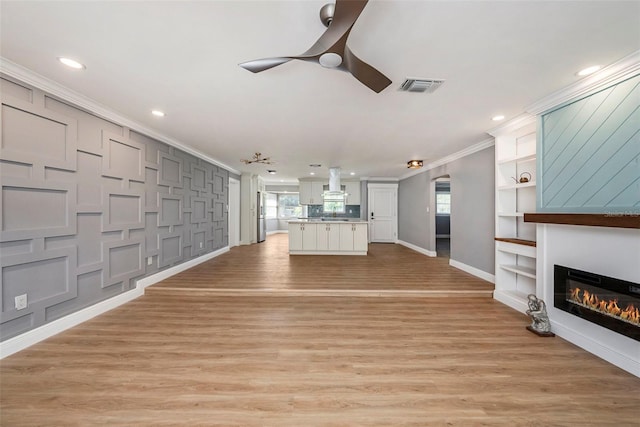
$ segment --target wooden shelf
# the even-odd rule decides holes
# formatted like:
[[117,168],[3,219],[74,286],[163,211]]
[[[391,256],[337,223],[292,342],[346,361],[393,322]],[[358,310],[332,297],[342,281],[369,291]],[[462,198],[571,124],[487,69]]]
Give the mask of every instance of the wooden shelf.
[[534,247],[538,244],[534,241],[522,239],[514,238],[503,238],[495,237],[495,241],[499,241],[511,243],[523,245]]
[[536,269],[517,265],[508,265],[502,264],[498,266],[505,270],[533,279],[536,279]]
[[593,214],[561,213],[524,213],[524,222],[555,224],[593,226],[640,229],[640,214]]

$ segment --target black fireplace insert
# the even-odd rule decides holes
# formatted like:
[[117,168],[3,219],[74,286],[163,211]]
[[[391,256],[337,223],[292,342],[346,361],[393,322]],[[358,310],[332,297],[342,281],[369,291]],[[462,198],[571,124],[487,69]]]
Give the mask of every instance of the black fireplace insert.
[[640,342],[640,284],[561,266],[554,265],[554,307],[577,316],[629,337]]

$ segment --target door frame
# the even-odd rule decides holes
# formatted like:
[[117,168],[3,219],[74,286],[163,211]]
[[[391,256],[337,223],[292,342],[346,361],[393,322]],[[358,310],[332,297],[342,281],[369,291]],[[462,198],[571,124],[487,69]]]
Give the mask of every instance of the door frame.
[[393,243],[398,243],[398,183],[390,183],[386,184],[380,183],[367,183],[367,221],[369,224],[369,228],[368,239],[371,244],[372,240],[372,235],[371,231],[372,227],[371,220],[372,197],[371,196],[372,190],[379,189],[393,190],[394,192],[395,205],[394,210],[394,221],[393,228],[394,236]]
[[239,245],[240,241],[240,181],[230,177],[229,180],[229,198],[227,207],[228,215],[228,231],[229,239],[228,244],[229,248]]

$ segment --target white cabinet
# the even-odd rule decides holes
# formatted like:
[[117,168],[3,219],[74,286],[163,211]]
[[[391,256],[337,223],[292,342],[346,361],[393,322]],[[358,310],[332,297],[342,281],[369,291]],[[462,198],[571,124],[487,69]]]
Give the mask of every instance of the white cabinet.
[[346,196],[346,205],[360,205],[361,201],[360,192],[360,181],[344,181]]
[[291,221],[289,225],[289,255],[367,255],[368,247],[368,226],[367,222],[349,223],[338,221],[324,222],[313,222]]
[[293,224],[289,224],[289,247],[290,251],[316,250],[317,241],[316,228],[317,224],[309,223],[295,223]]
[[300,204],[305,205],[313,204],[315,205],[319,205],[323,203],[323,200],[322,196],[324,191],[323,187],[325,183],[322,181],[299,181],[299,196]]
[[495,285],[494,298],[522,312],[527,311],[527,294],[536,294],[536,224],[524,223],[524,212],[536,212],[536,123],[534,117],[529,117],[514,123],[505,125],[491,132],[495,137],[495,180],[496,184],[495,199],[495,231],[496,235],[495,256]]
[[368,247],[367,224],[359,223],[353,224],[339,224],[340,228],[340,250],[360,252],[363,251],[367,251]]
[[316,225],[317,229],[316,231],[317,233],[317,250],[322,251],[336,251],[340,250],[340,224],[332,223],[320,223]]

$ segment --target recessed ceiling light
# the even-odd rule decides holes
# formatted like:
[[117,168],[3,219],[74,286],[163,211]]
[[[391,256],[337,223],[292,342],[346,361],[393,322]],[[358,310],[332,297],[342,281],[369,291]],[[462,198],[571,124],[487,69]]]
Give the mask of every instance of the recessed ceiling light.
[[597,71],[602,67],[598,65],[594,65],[581,70],[575,74],[579,75],[577,76],[586,76],[596,72]]
[[152,110],[152,114],[155,116],[160,117],[164,117],[165,115],[165,113],[159,110]]
[[350,174],[351,176],[355,175],[355,172],[350,172]]
[[316,168],[318,168],[322,166],[321,164],[310,164],[309,167]]
[[310,175],[315,175],[315,172],[310,172]]
[[504,119],[506,117],[503,115],[497,115],[491,118],[493,119],[491,120],[496,121],[500,121]]
[[268,170],[266,171],[270,174],[276,174],[276,170]]
[[76,69],[84,69],[87,67],[86,66],[79,62],[69,58],[63,57],[58,57],[57,59],[63,64],[71,68]]

